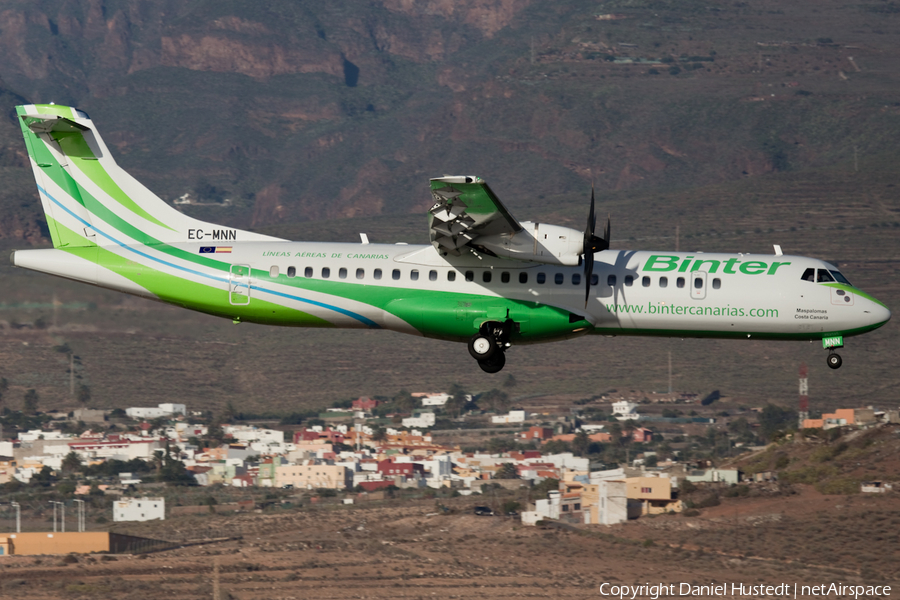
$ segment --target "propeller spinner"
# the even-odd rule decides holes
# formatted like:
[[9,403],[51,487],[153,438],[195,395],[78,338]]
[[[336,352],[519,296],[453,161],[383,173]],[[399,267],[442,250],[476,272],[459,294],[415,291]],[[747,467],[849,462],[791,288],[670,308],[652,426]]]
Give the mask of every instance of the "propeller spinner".
[[586,308],[589,300],[592,273],[595,253],[609,248],[610,232],[610,221],[608,217],[604,233],[602,238],[595,235],[596,222],[594,189],[592,184],[590,208],[586,228],[584,232],[583,257],[585,288],[585,306]]

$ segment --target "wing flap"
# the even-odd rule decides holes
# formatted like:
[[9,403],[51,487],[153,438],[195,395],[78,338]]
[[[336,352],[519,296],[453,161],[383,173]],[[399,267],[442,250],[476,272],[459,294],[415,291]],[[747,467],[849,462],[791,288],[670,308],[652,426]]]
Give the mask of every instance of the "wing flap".
[[461,254],[461,249],[482,236],[504,234],[510,235],[522,230],[521,226],[500,201],[483,179],[471,176],[447,176],[440,178],[431,179],[431,192],[435,202],[429,211],[429,225],[431,242],[438,250],[457,255]]

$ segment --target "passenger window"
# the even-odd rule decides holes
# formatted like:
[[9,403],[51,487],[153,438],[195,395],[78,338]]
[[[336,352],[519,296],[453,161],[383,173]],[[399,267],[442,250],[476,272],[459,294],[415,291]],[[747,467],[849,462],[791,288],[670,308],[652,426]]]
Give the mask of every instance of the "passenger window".
[[544,284],[546,280],[546,274],[544,273],[538,273],[537,276],[536,280],[538,284]]
[[380,280],[382,277],[382,270],[380,269],[375,269],[373,272],[373,276],[375,280]]
[[501,282],[504,283],[509,283],[510,279],[510,273],[505,271],[501,273]]
[[357,268],[356,273],[356,278],[359,279],[364,279],[365,273],[364,269],[362,268]]
[[624,281],[624,285],[630,287],[632,286],[634,277],[630,275],[626,275]]
[[433,270],[429,270],[429,280],[432,281],[436,281],[438,276],[437,271]]
[[279,274],[279,267],[277,266],[271,266],[269,272],[269,276],[272,278],[277,278]]
[[822,269],[818,269],[818,277],[817,282],[834,282],[834,278],[833,278],[828,270]]
[[399,280],[401,275],[400,270],[395,268],[392,272],[392,279],[395,280]]
[[611,287],[615,287],[616,283],[616,275],[612,274],[614,275],[608,275],[607,281],[607,285]]
[[684,288],[685,286],[685,278],[683,277],[678,277],[676,281],[676,284],[677,288]]
[[590,278],[590,284],[591,286],[595,286],[599,284],[599,275],[597,274],[592,274]]
[[339,278],[342,279],[346,279],[348,274],[348,272],[346,268],[340,268],[339,271]]
[[287,268],[287,277],[292,278],[296,277],[296,268],[292,266]]
[[651,283],[651,279],[649,276],[646,276],[642,277],[642,286],[645,287],[650,287]]
[[801,277],[802,280],[811,282],[815,282],[815,269],[811,268],[807,268]]
[[714,278],[712,284],[713,289],[720,289],[721,287],[721,280],[718,278]]
[[312,278],[314,275],[313,268],[311,267],[306,267],[304,271],[304,276],[307,278]]
[[662,288],[666,288],[668,284],[668,280],[667,277],[660,277],[659,282],[659,286]]
[[330,277],[330,268],[326,267],[323,267],[321,272],[322,278],[326,278],[326,279]]
[[697,289],[701,289],[703,286],[703,279],[700,277],[696,277],[694,280],[694,288]]
[[491,271],[484,271],[483,274],[483,281],[484,283],[488,283],[492,280],[492,275]]
[[456,272],[452,270],[447,272],[447,280],[451,282],[455,281],[456,277]]
[[561,273],[556,273],[554,276],[554,283],[558,285],[561,285],[564,281],[564,275]]
[[526,284],[528,280],[528,274],[525,272],[521,272],[519,273],[519,277],[518,279],[520,284]]
[[472,271],[466,271],[465,274],[465,281],[470,282],[474,281],[474,272]]
[[575,273],[573,274],[572,275],[572,284],[575,285],[579,285],[581,282],[581,274]]
[[417,281],[419,277],[419,271],[415,269],[412,269],[410,273],[410,279],[413,281]]

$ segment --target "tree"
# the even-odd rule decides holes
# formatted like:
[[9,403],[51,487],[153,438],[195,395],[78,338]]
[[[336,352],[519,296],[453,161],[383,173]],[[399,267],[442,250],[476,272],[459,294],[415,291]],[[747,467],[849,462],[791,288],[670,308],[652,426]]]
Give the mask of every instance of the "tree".
[[590,440],[587,434],[584,430],[580,430],[575,436],[572,442],[572,448],[574,453],[578,456],[583,457],[587,455],[590,444]]
[[399,391],[392,399],[392,401],[397,411],[405,413],[410,412],[416,407],[416,401],[408,391],[404,389]]
[[768,404],[759,414],[758,418],[761,432],[764,438],[770,439],[780,430],[796,428],[797,422],[797,413],[792,410],[782,408],[772,404]]
[[465,408],[468,401],[468,395],[462,387],[458,383],[453,383],[448,392],[449,398],[445,404],[445,408],[449,413],[459,417]]
[[719,400],[721,397],[719,390],[715,390],[707,395],[701,402],[701,406],[706,406],[711,404],[717,400]]
[[479,403],[482,407],[489,406],[494,412],[499,412],[508,407],[510,403],[508,395],[504,392],[498,389],[494,388],[482,394],[479,398]]
[[168,455],[164,459],[162,467],[158,474],[157,479],[172,485],[193,485],[196,481],[192,473],[186,469],[185,463]]
[[3,395],[8,389],[8,380],[5,378],[0,378],[0,402],[2,402],[3,396]]
[[624,435],[622,435],[623,431],[623,425],[617,421],[611,424],[606,428],[611,437],[611,443],[618,446],[623,444]]
[[37,411],[39,400],[39,396],[35,389],[32,388],[26,391],[23,402],[23,412],[27,414],[35,414]]
[[61,469],[64,474],[70,474],[78,471],[81,469],[82,463],[81,459],[78,454],[71,450],[64,458],[61,464]]
[[91,392],[89,387],[83,384],[79,384],[77,392],[77,399],[85,408],[91,399]]
[[520,479],[517,467],[514,463],[509,462],[507,463],[503,463],[498,470],[495,475],[495,479],[502,479],[506,480],[513,479]]
[[373,430],[372,437],[372,441],[382,441],[386,439],[386,431],[384,427],[380,425],[376,425]]
[[229,400],[226,405],[222,413],[221,419],[223,423],[230,423],[236,418],[237,412],[231,400]]
[[48,487],[53,482],[54,478],[52,469],[46,465],[42,467],[41,471],[33,475],[31,479],[31,483],[44,487]]
[[556,454],[570,452],[571,448],[569,444],[560,440],[550,440],[542,446],[542,452],[545,454]]
[[515,377],[511,374],[509,374],[504,381],[503,386],[503,387],[507,388],[511,388],[516,386],[517,385],[517,381]]
[[532,492],[534,499],[543,499],[548,497],[549,492],[559,490],[559,480],[554,478],[547,478],[532,487]]

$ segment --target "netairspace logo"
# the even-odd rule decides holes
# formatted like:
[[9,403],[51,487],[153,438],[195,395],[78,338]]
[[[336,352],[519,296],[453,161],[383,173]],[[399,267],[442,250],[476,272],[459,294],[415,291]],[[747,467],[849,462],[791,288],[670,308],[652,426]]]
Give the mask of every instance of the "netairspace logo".
[[604,583],[600,586],[600,596],[634,600],[638,598],[647,598],[654,600],[665,597],[728,597],[732,598],[744,596],[782,598],[823,597],[845,598],[876,597],[890,597],[892,588],[888,586],[856,585],[847,585],[840,583],[810,585],[783,583],[774,585],[734,583],[711,583],[707,585],[696,585],[689,583],[664,584],[620,585]]

